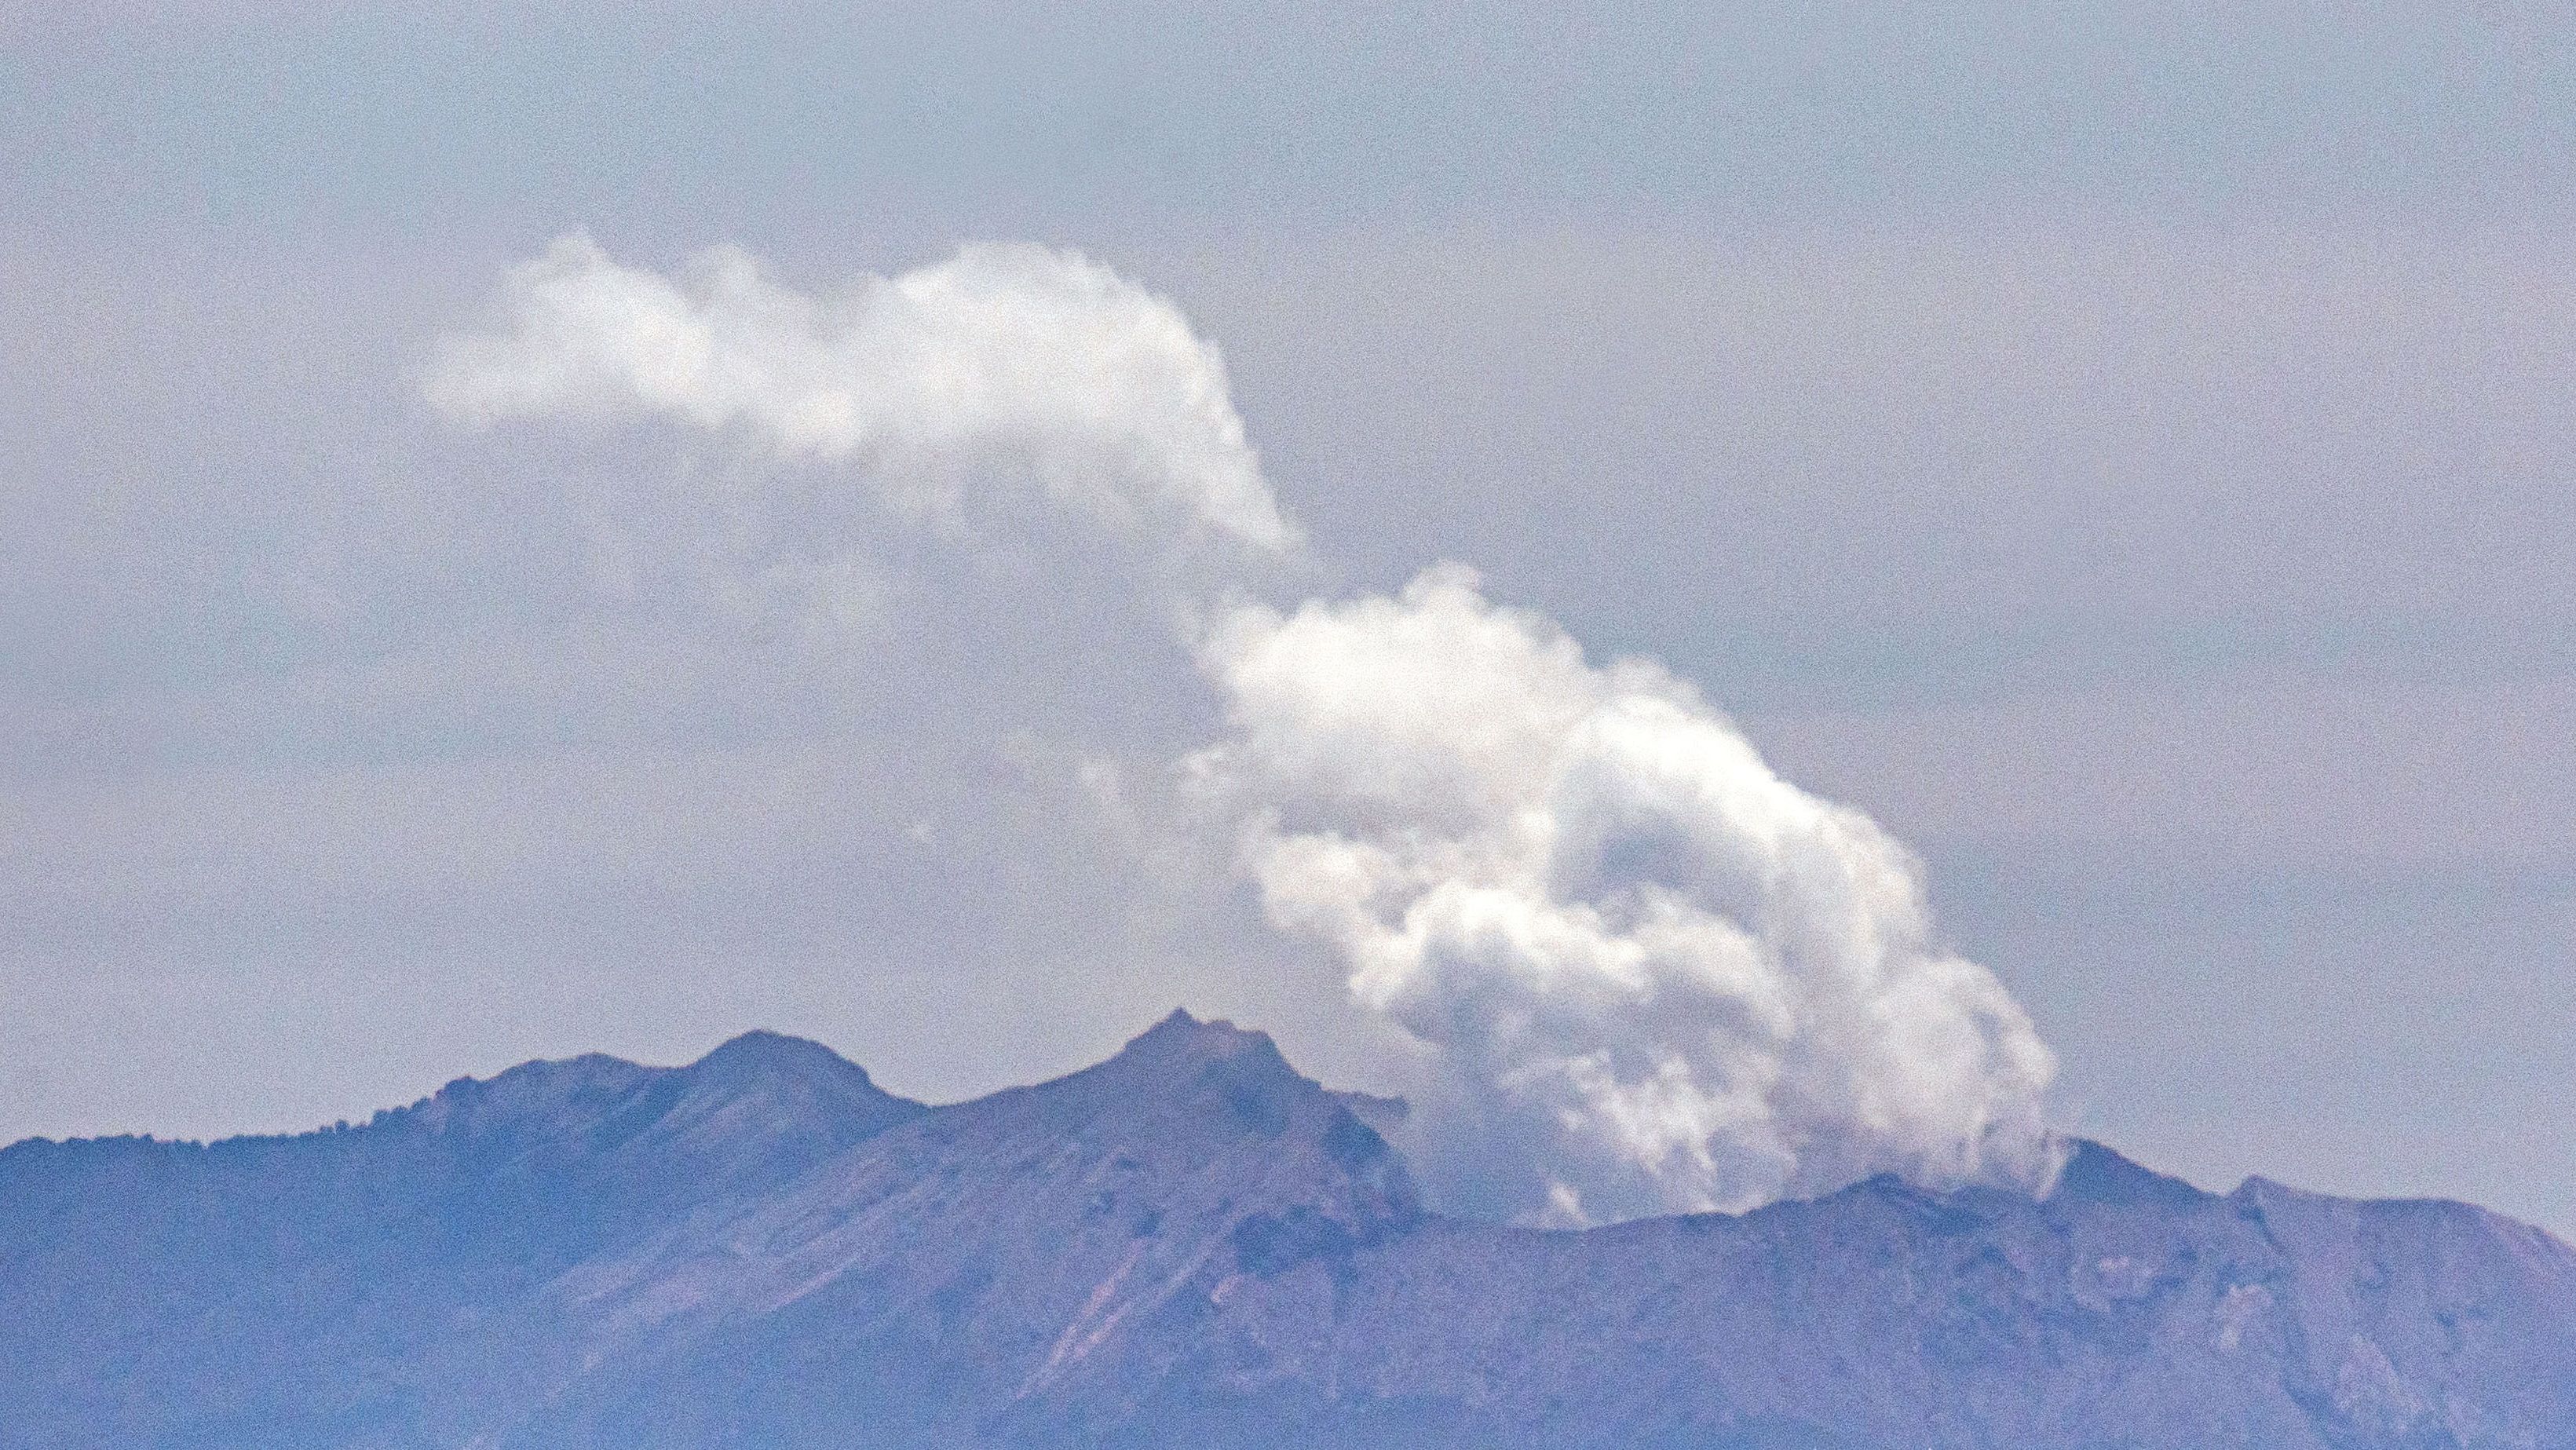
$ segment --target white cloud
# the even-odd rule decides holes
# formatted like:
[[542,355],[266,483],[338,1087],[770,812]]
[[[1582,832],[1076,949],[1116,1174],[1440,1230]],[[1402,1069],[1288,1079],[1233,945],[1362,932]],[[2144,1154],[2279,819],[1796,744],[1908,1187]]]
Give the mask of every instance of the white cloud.
[[1593,666],[1553,622],[1487,602],[1472,572],[1448,565],[1424,573],[1398,597],[1236,610],[1207,639],[1203,661],[1228,700],[1230,737],[1191,762],[1205,789],[1248,814],[1244,857],[1274,923],[1337,951],[1357,997],[1436,1050],[1442,1093],[1426,1126],[1452,1187],[1524,1216],[1604,1219],[1671,1210],[1737,1209],[1890,1170],[1939,1186],[1981,1181],[2043,1186],[2056,1164],[2041,1105],[2054,1059],[1998,980],[1935,942],[1914,859],[1866,817],[1789,785],[1685,683],[1645,660]]
[[902,506],[952,512],[975,490],[1001,484],[1035,490],[1128,527],[1224,540],[1270,555],[1293,549],[1298,533],[1275,504],[1230,398],[1223,362],[1172,304],[1078,254],[1025,245],[970,245],[946,261],[889,278],[870,276],[835,294],[814,297],[777,285],[748,253],[726,246],[705,252],[677,279],[616,263],[588,238],[574,234],[513,271],[504,287],[500,330],[446,340],[427,388],[432,401],[453,415],[478,422],[547,415],[655,414],[752,439],[781,457],[857,464]]

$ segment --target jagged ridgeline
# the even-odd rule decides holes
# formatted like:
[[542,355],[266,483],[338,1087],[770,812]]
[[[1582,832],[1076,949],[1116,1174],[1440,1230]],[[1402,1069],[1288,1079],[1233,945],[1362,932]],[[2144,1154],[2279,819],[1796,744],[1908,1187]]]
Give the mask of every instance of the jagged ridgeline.
[[1388,1105],[1328,1091],[1294,1071],[1266,1036],[1175,1014],[1103,1064],[1049,1083],[937,1109],[899,1099],[820,1045],[756,1033],[676,1070],[589,1056],[466,1081],[358,1127],[199,1146],[129,1138],[0,1150],[0,1446],[1972,1446],[2295,1447],[2576,1446],[2576,1253],[2546,1234],[2459,1203],[2338,1201],[2260,1181],[2214,1196],[2085,1144],[2046,1199],[1988,1187],[1936,1195],[1881,1177],[1815,1200],[1562,1233],[1462,1222],[1425,1211],[1402,1161],[1370,1124]]

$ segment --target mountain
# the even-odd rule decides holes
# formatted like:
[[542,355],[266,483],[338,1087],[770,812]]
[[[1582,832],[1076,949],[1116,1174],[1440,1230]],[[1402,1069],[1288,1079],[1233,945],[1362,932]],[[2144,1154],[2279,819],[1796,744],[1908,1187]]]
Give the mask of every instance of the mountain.
[[1394,1105],[1331,1092],[1295,1072],[1265,1035],[1175,1014],[1095,1068],[940,1109],[896,1099],[819,1045],[757,1033],[674,1070],[592,1056],[463,1081],[361,1126],[200,1146],[138,1139],[22,1143],[0,1151],[0,1446],[1447,1446],[2576,1447],[2576,1251],[2539,1231],[2454,1202],[2349,1202],[2255,1181],[2214,1196],[2085,1143],[2047,1199],[1988,1189],[1939,1194],[1880,1178],[1813,1201],[1563,1233],[1458,1221],[1425,1211],[1400,1158],[1376,1131]]

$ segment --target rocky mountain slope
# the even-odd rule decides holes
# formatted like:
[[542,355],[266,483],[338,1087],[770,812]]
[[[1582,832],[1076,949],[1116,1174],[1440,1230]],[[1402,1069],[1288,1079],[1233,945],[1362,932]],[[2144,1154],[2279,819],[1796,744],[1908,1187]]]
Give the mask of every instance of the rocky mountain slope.
[[1695,1446],[2576,1447],[2576,1251],[2538,1231],[2458,1203],[2338,1201],[2260,1181],[2212,1196],[2086,1143],[2048,1199],[1991,1191],[1930,1194],[1889,1179],[1761,1210],[1553,1233],[1455,1221],[1424,1211],[1400,1159],[1363,1119],[1375,1109],[1296,1074],[1264,1036],[1175,1014],[1104,1064],[1053,1082],[934,1110],[890,1096],[818,1045],[757,1033],[677,1070],[594,1057],[524,1066],[346,1129],[200,1145],[121,1139],[0,1149],[0,1446]]

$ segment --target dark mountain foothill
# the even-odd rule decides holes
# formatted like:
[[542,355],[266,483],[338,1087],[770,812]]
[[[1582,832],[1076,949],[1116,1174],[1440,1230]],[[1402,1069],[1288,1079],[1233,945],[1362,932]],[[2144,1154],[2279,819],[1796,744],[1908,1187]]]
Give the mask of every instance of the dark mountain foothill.
[[2047,1198],[1982,1188],[1943,1194],[1880,1178],[1807,1202],[1566,1232],[1472,1223],[1425,1211],[1401,1158],[1380,1135],[1401,1105],[1328,1091],[1294,1071],[1266,1036],[1175,1013],[1104,1063],[1055,1081],[938,1109],[895,1098],[822,1046],[756,1032],[679,1069],[594,1057],[526,1065],[343,1129],[214,1143],[31,1140],[0,1151],[0,1447],[1168,1446],[2217,1447],[2576,1447],[2576,1252],[2543,1232],[2459,1203],[2336,1200],[2257,1180],[2215,1196],[2084,1142]]

